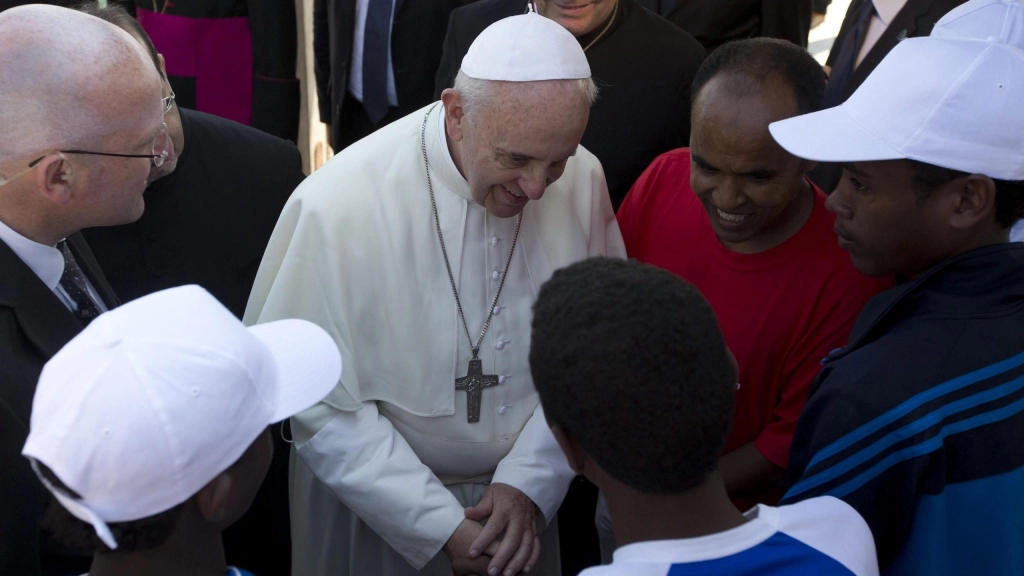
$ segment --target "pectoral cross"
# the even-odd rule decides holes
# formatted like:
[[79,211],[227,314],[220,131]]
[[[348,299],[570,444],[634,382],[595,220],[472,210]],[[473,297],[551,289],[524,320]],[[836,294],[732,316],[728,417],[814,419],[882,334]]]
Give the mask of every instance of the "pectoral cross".
[[469,362],[467,375],[456,379],[454,388],[458,391],[466,391],[467,395],[468,423],[474,423],[479,422],[482,393],[482,389],[496,386],[500,383],[497,375],[483,375],[482,363],[474,349],[473,357]]

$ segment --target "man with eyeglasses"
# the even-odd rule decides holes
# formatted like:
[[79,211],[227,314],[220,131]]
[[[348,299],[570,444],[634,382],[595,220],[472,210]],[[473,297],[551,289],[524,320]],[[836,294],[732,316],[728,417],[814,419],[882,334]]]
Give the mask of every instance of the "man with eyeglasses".
[[119,304],[79,231],[85,227],[115,225],[137,220],[144,211],[143,191],[153,168],[162,165],[173,152],[164,119],[160,78],[142,50],[128,35],[105,22],[64,8],[35,5],[10,9],[0,14],[0,195],[0,470],[0,573],[23,576],[80,574],[88,568],[88,558],[76,557],[76,551],[59,548],[37,528],[47,501],[28,464],[19,455],[28,433],[31,403],[39,373],[45,361],[99,314]]
[[[207,290],[238,317],[242,316],[263,254],[285,202],[304,178],[299,151],[291,142],[229,120],[176,106],[169,82],[164,85],[165,120],[174,145],[171,156],[152,170],[144,197],[147,208],[142,218],[130,224],[87,229],[83,233],[115,292],[126,302],[163,289],[196,283]],[[229,564],[251,567],[264,574],[287,574],[290,570],[290,537],[287,488],[289,448],[279,430],[275,430],[276,451],[270,470],[248,513],[222,534]],[[163,61],[139,22],[114,2],[102,8],[91,2],[79,10],[114,24],[134,37],[146,50],[156,67],[163,72]]]
[[[142,218],[127,225],[87,229],[84,234],[116,294],[126,302],[174,286],[200,284],[240,319],[244,311],[260,261],[285,202],[304,178],[301,157],[294,143],[226,119],[176,106],[170,84],[164,81],[165,119],[174,147],[161,167],[153,167],[144,197],[148,208]],[[91,3],[78,10],[114,24],[135,38],[165,78],[163,59],[138,21],[114,2],[102,8]]]

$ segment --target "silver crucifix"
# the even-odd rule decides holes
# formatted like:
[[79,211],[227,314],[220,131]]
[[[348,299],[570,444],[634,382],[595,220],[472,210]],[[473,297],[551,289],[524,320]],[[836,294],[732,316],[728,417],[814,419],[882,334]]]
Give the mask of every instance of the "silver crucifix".
[[481,360],[475,357],[469,361],[467,375],[455,380],[455,390],[467,392],[468,423],[474,423],[479,422],[482,393],[483,389],[499,385],[499,378],[495,375],[484,375]]

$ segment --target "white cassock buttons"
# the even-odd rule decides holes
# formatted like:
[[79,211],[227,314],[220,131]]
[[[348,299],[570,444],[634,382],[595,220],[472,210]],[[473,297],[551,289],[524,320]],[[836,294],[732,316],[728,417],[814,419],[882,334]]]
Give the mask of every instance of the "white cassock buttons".
[[500,272],[498,271],[493,271],[491,276],[493,280],[498,280],[500,277]]
[[500,341],[496,344],[496,348],[499,350],[503,350],[508,342],[509,341]]
[[502,406],[498,409],[498,413],[499,415],[503,415],[507,412],[508,406]]
[[496,315],[500,314],[501,310],[504,307],[500,306],[494,306],[493,310],[493,314]]
[[496,247],[498,245],[499,241],[499,239],[495,236],[493,236],[490,241],[490,243],[492,247]]

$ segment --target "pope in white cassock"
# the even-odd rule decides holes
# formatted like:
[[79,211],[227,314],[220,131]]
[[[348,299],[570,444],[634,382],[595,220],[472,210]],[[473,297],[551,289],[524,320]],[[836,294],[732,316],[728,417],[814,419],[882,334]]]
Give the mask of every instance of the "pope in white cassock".
[[294,576],[397,576],[409,574],[560,574],[556,527],[551,526],[573,474],[546,424],[528,368],[531,308],[541,284],[558,268],[592,256],[626,256],[598,160],[579,145],[596,91],[579,41],[557,23],[532,13],[499,21],[481,33],[468,52],[455,85],[438,102],[388,126],[340,153],[301,185],[286,205],[268,246],[245,316],[247,324],[297,317],[314,321],[332,334],[343,356],[346,374],[323,403],[293,418],[294,449],[290,479]]

